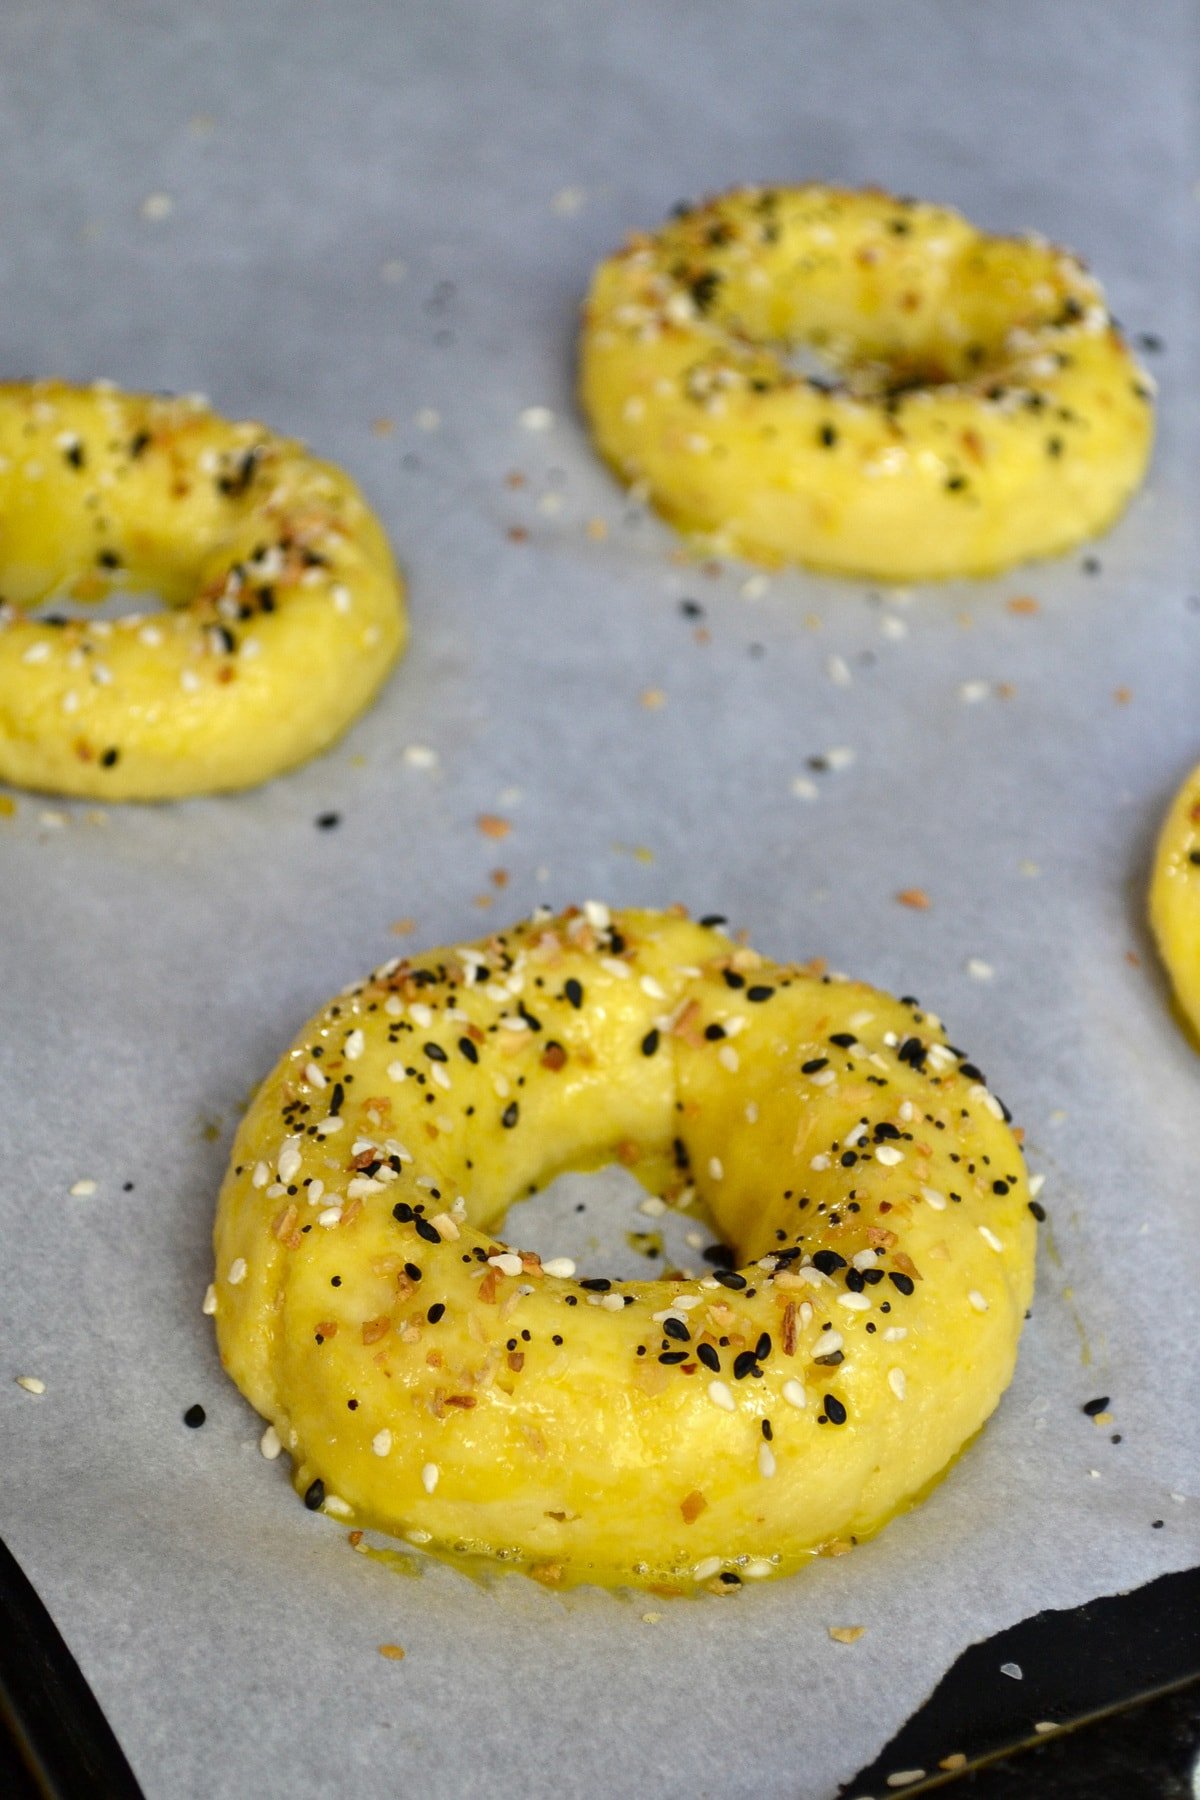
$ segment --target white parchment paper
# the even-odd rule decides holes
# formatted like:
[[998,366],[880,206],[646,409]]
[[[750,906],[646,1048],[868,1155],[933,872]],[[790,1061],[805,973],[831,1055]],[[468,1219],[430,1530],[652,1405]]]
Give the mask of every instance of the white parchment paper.
[[[1197,525],[1195,18],[1181,0],[1124,9],[1099,0],[689,4],[227,0],[10,0],[0,11],[0,264],[3,372],[209,392],[220,409],[299,433],[356,472],[386,522],[411,581],[414,645],[377,706],[330,756],[243,797],[104,811],[24,796],[0,826],[3,1298],[0,1320],[0,1529],[40,1589],[153,1800],[197,1794],[828,1796],[884,1743],[965,1645],[1030,1613],[1133,1585],[1197,1559],[1196,1207],[1200,1064],[1173,1022],[1142,918],[1147,860],[1162,807],[1200,750]],[[238,1113],[254,1083],[327,994],[398,948],[461,941],[536,904],[592,897],[724,911],[771,955],[812,955],[934,1006],[1023,1121],[1051,1220],[1016,1381],[986,1433],[924,1507],[851,1556],[711,1605],[545,1591],[517,1578],[484,1589],[440,1565],[409,1582],[356,1555],[257,1452],[258,1423],[219,1370],[202,1301],[214,1197]],[[591,455],[571,398],[575,310],[594,260],[680,199],[752,179],[870,181],[955,204],[990,229],[1040,229],[1089,257],[1164,387],[1152,480],[1113,535],[1084,553],[989,583],[895,593],[810,577],[688,567],[668,529],[632,508]],[[590,1190],[583,1222],[594,1255],[646,1224],[623,1197]],[[1110,1394],[1113,1425],[1098,1429],[1080,1407]],[[483,811],[512,821],[503,842],[478,832]],[[896,904],[909,887],[928,891],[928,912]]]

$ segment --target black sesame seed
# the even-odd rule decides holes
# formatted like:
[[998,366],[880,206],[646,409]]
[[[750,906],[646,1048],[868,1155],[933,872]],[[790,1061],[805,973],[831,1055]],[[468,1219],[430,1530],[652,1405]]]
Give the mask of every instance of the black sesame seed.
[[589,1291],[598,1292],[606,1292],[612,1288],[612,1281],[607,1278],[587,1278],[580,1281],[580,1286]]
[[826,1394],[823,1398],[823,1403],[825,1415],[829,1422],[838,1425],[844,1424],[847,1417],[847,1411],[842,1402],[832,1395]]
[[735,1380],[742,1380],[752,1374],[762,1374],[754,1351],[746,1350],[739,1353],[735,1358],[733,1365],[733,1373]]
[[654,1055],[659,1047],[660,1039],[660,1032],[656,1029],[652,1029],[641,1039],[641,1050],[643,1055],[648,1057]]
[[206,1413],[204,1407],[198,1403],[190,1406],[183,1415],[183,1422],[189,1429],[196,1429],[204,1425],[206,1418]]
[[412,1207],[407,1203],[402,1201],[396,1203],[393,1208],[393,1216],[399,1223],[407,1223],[412,1222],[414,1215]]
[[1108,1410],[1110,1402],[1110,1396],[1101,1396],[1092,1399],[1082,1405],[1081,1411],[1090,1418]]
[[772,1348],[772,1340],[768,1333],[764,1332],[759,1335],[755,1348],[755,1357],[759,1362],[763,1362],[770,1356]]
[[440,1045],[434,1042],[428,1042],[423,1047],[425,1055],[432,1061],[444,1063],[448,1061],[447,1053]]
[[458,1040],[458,1047],[463,1056],[471,1063],[478,1063],[478,1051],[473,1041],[468,1037],[464,1036]]
[[719,1356],[713,1345],[702,1343],[696,1347],[696,1353],[700,1361],[712,1372],[719,1373],[721,1365]]
[[1028,1203],[1028,1208],[1032,1215],[1039,1222],[1045,1222],[1047,1215],[1045,1209],[1039,1201],[1031,1199]]
[[[906,1295],[912,1294],[915,1290],[915,1284],[912,1278],[906,1274],[898,1271],[889,1271],[889,1278],[898,1291]],[[872,1273],[879,1273],[879,1271],[872,1271]]]
[[431,1243],[440,1244],[442,1241],[441,1234],[431,1222],[421,1217],[415,1217],[414,1222],[416,1231],[422,1239]]
[[733,1270],[716,1269],[712,1278],[724,1287],[731,1290],[740,1290],[746,1287],[746,1279],[739,1273]]
[[583,1005],[584,992],[581,984],[576,978],[569,978],[564,985],[564,995],[573,1008],[578,1009]]
[[828,1066],[828,1057],[817,1057],[805,1062],[801,1066],[801,1073],[806,1074],[813,1074]]
[[723,979],[728,987],[735,990],[739,990],[745,987],[745,980],[743,976],[731,969],[725,969],[723,973]]
[[847,1267],[846,1259],[832,1249],[821,1249],[814,1254],[812,1259],[813,1265],[822,1273],[831,1277],[837,1269]]
[[763,1418],[761,1422],[761,1430],[763,1438],[769,1442],[773,1440],[773,1428],[769,1418]]
[[831,1035],[829,1041],[836,1046],[843,1048],[851,1048],[857,1041],[853,1033],[836,1033]]
[[700,927],[711,929],[727,924],[727,916],[713,913],[702,916],[699,921]]
[[670,1365],[677,1365],[687,1360],[689,1352],[684,1350],[668,1351],[660,1353],[658,1357],[659,1364]]
[[427,1311],[427,1319],[430,1324],[435,1324],[439,1322],[445,1314],[446,1308],[444,1303],[440,1302],[436,1302]]
[[690,1342],[690,1333],[686,1325],[682,1320],[672,1317],[668,1317],[663,1322],[663,1330],[665,1335],[678,1341],[685,1342]]
[[518,1102],[512,1100],[501,1115],[501,1124],[506,1129],[512,1129],[517,1124],[519,1113],[519,1107]]
[[310,1484],[303,1497],[305,1507],[311,1511],[318,1511],[325,1501],[325,1485],[321,1479],[317,1478]]
[[344,1085],[340,1082],[336,1082],[333,1087],[331,1095],[330,1108],[331,1116],[340,1114],[344,1099]]
[[770,999],[776,990],[773,986],[759,984],[747,988],[746,993],[747,1000],[754,1003],[761,1003]]
[[108,747],[103,752],[99,760],[102,767],[106,769],[111,768],[118,762],[120,753],[116,747]]

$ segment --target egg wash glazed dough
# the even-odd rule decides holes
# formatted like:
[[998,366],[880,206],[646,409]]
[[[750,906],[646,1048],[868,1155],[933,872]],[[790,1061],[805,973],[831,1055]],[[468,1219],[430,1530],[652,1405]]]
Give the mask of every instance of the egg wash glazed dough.
[[[815,184],[796,188],[745,188],[680,212],[656,233],[637,235],[597,269],[583,313],[580,394],[598,449],[625,481],[641,486],[663,514],[709,549],[775,563],[799,562],[830,571],[898,581],[989,573],[1027,559],[1057,554],[1110,525],[1143,478],[1152,440],[1152,383],[1132,358],[1096,281],[1076,257],[1040,239],[987,236],[948,208]],[[815,352],[825,365],[820,375],[803,372],[795,362]]]
[[[930,1014],[863,985],[769,962],[678,911],[612,913],[595,903],[469,944],[392,962],[330,1004],[306,1028],[263,1085],[239,1131],[218,1206],[211,1296],[223,1365],[293,1455],[295,1484],[309,1505],[452,1555],[489,1557],[555,1582],[724,1587],[793,1569],[813,1552],[849,1546],[917,1499],[991,1413],[1010,1377],[1033,1279],[1035,1224],[1022,1158],[1001,1105]],[[579,1277],[569,1259],[543,1260],[498,1235],[509,1202],[567,1171],[621,1159],[650,1191],[672,1197],[695,1184],[737,1265],[693,1276],[639,1282]]]
[[[45,382],[0,387],[0,778],[29,788],[111,800],[167,798],[257,784],[326,748],[370,702],[407,640],[404,594],[383,531],[347,474],[256,423],[228,423],[196,398],[165,399],[119,392],[104,382],[82,390]],[[167,610],[109,619],[32,618],[29,609],[54,596],[99,601],[113,588],[156,591]]]
[[1181,786],[1163,824],[1155,856],[1150,892],[1150,918],[1162,959],[1167,968],[1178,1004],[1193,1034],[1193,1041],[1200,1047],[1200,765]]

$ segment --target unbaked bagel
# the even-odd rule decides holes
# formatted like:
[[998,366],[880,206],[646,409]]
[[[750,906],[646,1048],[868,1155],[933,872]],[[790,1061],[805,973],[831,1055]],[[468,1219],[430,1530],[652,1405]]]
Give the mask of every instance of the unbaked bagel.
[[[791,1569],[812,1552],[846,1547],[916,1500],[990,1414],[1010,1377],[1034,1273],[1034,1224],[1021,1152],[982,1076],[916,1003],[764,959],[678,913],[613,913],[595,904],[460,947],[390,963],[312,1020],[262,1087],[238,1133],[216,1217],[213,1305],[224,1366],[294,1456],[294,1483],[310,1505],[450,1554],[495,1558],[551,1581],[722,1586]],[[591,1168],[620,1157],[651,1191],[674,1197],[694,1183],[733,1253],[731,1268],[658,1282],[586,1278],[496,1236],[509,1203],[569,1168]]]
[[[45,383],[0,385],[0,779],[37,789],[116,800],[163,798],[259,783],[328,746],[370,701],[407,638],[403,593],[383,531],[346,474],[256,423],[227,423],[197,398],[165,399],[122,393],[103,383],[83,390]],[[165,612],[96,620],[28,618],[27,609],[58,593],[93,602],[113,588],[154,591],[168,604]]]
[[[985,574],[1023,560],[1056,554],[1111,524],[1142,479],[1152,440],[1151,386],[1107,312],[1102,289],[1075,257],[1041,240],[987,237],[952,210],[887,195],[812,185],[791,189],[747,188],[679,212],[655,235],[639,235],[598,267],[584,311],[580,394],[599,449],[625,481],[642,485],[663,514],[707,546],[772,563],[797,561],[827,570],[897,580]],[[794,367],[796,352],[817,352],[828,367],[818,376]]]
[[1150,891],[1150,917],[1161,955],[1171,978],[1178,1003],[1200,1046],[1200,765],[1184,783],[1173,802],[1162,827],[1155,858]]

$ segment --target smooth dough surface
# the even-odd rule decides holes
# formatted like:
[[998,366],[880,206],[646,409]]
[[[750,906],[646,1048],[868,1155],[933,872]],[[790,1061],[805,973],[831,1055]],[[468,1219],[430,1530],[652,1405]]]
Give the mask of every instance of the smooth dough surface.
[[1171,977],[1176,998],[1200,1047],[1200,765],[1184,783],[1173,802],[1162,827],[1155,858],[1150,889],[1150,917],[1161,955]]
[[[796,188],[746,188],[682,211],[653,235],[640,234],[597,269],[584,310],[580,376],[582,401],[599,450],[626,482],[641,486],[664,515],[711,550],[883,579],[903,580],[986,574],[1021,561],[1059,553],[1111,524],[1143,478],[1153,436],[1152,387],[1108,314],[1102,290],[1077,258],[1041,239],[988,237],[948,208],[811,184]],[[815,353],[825,368],[806,373]]]
[[[311,1504],[449,1554],[497,1557],[549,1580],[682,1586],[768,1576],[871,1533],[920,1496],[991,1413],[1010,1378],[1033,1279],[1035,1230],[1022,1158],[1001,1106],[931,1014],[868,987],[769,962],[678,912],[614,912],[597,906],[527,923],[483,942],[391,963],[316,1016],[263,1085],[237,1136],[216,1219],[215,1321],[224,1366],[294,1455],[294,1482]],[[669,1199],[695,1187],[709,1208],[735,1267],[657,1281],[585,1279],[498,1236],[508,1203],[565,1171],[617,1160]]]
[[[408,637],[403,591],[382,529],[347,474],[256,423],[228,423],[197,398],[165,399],[119,392],[106,383],[82,390],[46,382],[0,386],[0,779],[46,791],[116,800],[166,798],[257,784],[327,747],[370,702]],[[27,611],[56,596],[98,602],[112,589],[155,591],[167,610],[112,619],[30,618]]]

